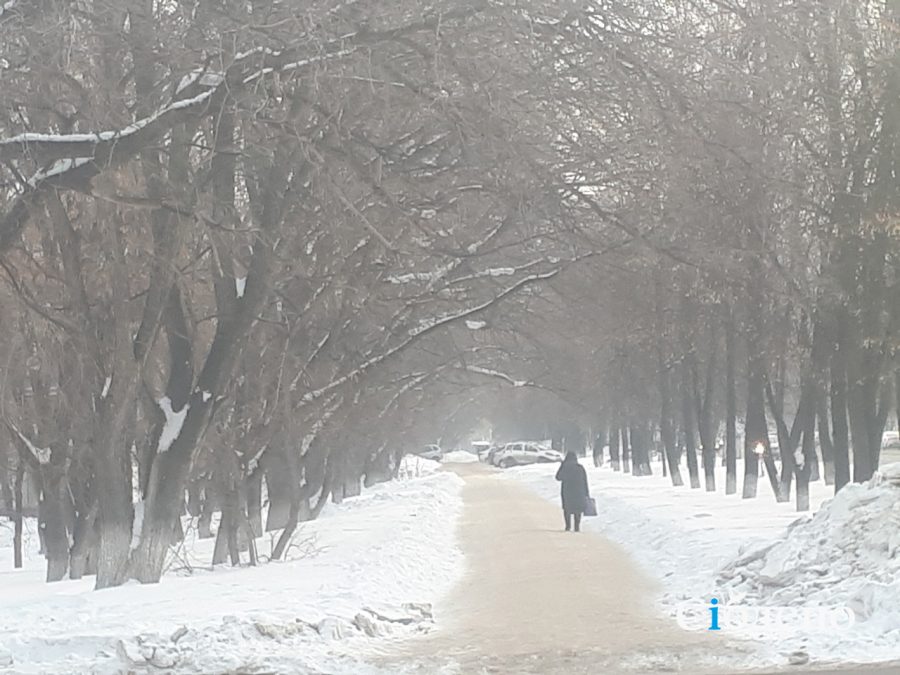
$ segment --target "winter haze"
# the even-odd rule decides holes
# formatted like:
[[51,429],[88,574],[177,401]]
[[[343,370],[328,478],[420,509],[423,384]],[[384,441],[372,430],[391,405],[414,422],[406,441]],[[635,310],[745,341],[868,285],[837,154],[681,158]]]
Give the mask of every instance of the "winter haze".
[[888,0],[0,0],[0,674],[157,673],[391,675],[900,672],[900,3]]

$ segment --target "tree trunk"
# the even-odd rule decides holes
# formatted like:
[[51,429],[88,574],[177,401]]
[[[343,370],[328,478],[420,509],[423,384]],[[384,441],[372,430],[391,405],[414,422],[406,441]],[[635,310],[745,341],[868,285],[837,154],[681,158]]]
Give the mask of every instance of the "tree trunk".
[[660,423],[660,433],[666,459],[663,466],[667,466],[673,486],[683,486],[683,480],[680,471],[676,434],[673,426],[672,403],[669,382],[669,376],[661,356],[660,357],[658,366],[659,370],[659,385],[661,402]]
[[284,452],[291,452],[287,449],[279,452],[267,452],[264,460],[265,476],[269,505],[265,528],[266,532],[282,529],[289,523],[291,503],[291,473],[288,469]]
[[259,537],[263,535],[262,518],[262,472],[256,469],[247,480],[247,512],[250,529],[254,537]]
[[817,415],[819,434],[819,439],[821,447],[824,469],[824,479],[826,485],[833,485],[835,481],[834,452],[834,446],[831,436],[828,406],[828,401],[826,393],[822,391],[817,404]]
[[831,415],[832,419],[834,468],[835,476],[834,481],[835,493],[850,481],[849,444],[849,427],[847,417],[847,366],[846,355],[838,343],[831,357]]
[[199,517],[202,512],[202,490],[203,486],[202,479],[197,479],[191,481],[188,487],[187,512],[193,518]]
[[95,463],[97,497],[99,510],[98,518],[99,538],[96,585],[97,589],[121,585],[129,578],[129,561],[134,516],[132,502],[131,469],[129,452],[117,452],[115,448],[106,448],[106,452],[102,454],[103,460]]
[[[795,417],[793,429],[788,430],[783,414],[783,401],[776,396],[770,383],[766,382],[766,393],[772,415],[776,424],[779,444],[779,451],[781,459],[781,472],[779,483],[778,501],[790,501],[791,487],[795,470],[793,452],[800,439],[797,434],[799,433],[798,421]],[[803,401],[804,406],[807,401]],[[797,416],[799,419],[800,411]]]
[[167,551],[172,542],[174,527],[183,510],[183,495],[190,458],[190,450],[196,442],[196,438],[185,438],[181,448],[176,448],[185,434],[184,430],[168,451],[157,455],[153,463],[148,494],[144,497],[143,510],[143,522],[140,534],[140,542],[132,557],[134,577],[143,583],[157,583],[162,575]]
[[23,562],[23,510],[24,506],[23,501],[23,484],[25,473],[25,464],[20,460],[17,464],[14,489],[14,506],[15,510],[14,525],[14,566],[16,570],[22,568]]
[[[810,399],[809,409],[805,414],[803,420],[803,427],[802,452],[803,464],[797,470],[797,511],[808,511],[810,507],[809,484],[812,466],[812,461],[815,455],[815,424],[816,416],[812,399],[815,391],[810,391],[808,395]],[[816,385],[811,381],[807,386],[812,390]]]
[[631,434],[632,455],[634,458],[634,475],[641,476],[645,476],[652,475],[649,452],[650,450],[650,439],[647,432],[646,423],[641,423],[631,427]]
[[353,476],[349,476],[344,479],[343,486],[343,490],[344,498],[355,497],[361,495],[361,478],[358,474]]
[[736,494],[736,480],[737,449],[736,426],[737,404],[735,374],[736,359],[735,346],[735,330],[733,313],[730,309],[726,324],[726,427],[725,450],[726,476],[726,494]]
[[216,536],[212,564],[216,565],[224,563],[229,556],[232,566],[240,566],[240,554],[237,541],[237,534],[238,522],[235,505],[236,497],[233,490],[228,490],[224,497],[222,514]]
[[763,382],[762,373],[752,358],[748,368],[748,381],[747,412],[745,426],[744,452],[745,466],[742,498],[756,498],[759,473],[758,460],[763,452],[768,453],[768,432],[765,416]]
[[620,431],[617,426],[610,429],[610,441],[609,445],[610,451],[610,460],[614,471],[620,471]]
[[682,364],[682,389],[681,393],[683,422],[684,446],[690,478],[691,489],[700,489],[700,481],[696,454],[695,435],[695,422],[691,402],[691,393],[690,370],[687,358]]
[[631,473],[632,468],[631,461],[630,441],[628,433],[628,429],[627,425],[622,425],[620,428],[621,441],[622,461],[623,469],[625,473]]
[[211,530],[211,524],[212,518],[216,511],[217,505],[217,501],[212,481],[205,480],[203,486],[201,496],[201,504],[200,515],[198,519],[198,537],[201,539],[208,539],[213,537]]
[[878,465],[884,424],[889,406],[889,393],[892,387],[886,387],[880,377],[885,362],[881,347],[872,347],[858,335],[859,329],[846,311],[840,318],[845,327],[841,331],[842,342],[839,348],[844,351],[847,359],[847,407],[853,453],[853,481],[864,482],[871,478]]
[[673,486],[683,486],[683,480],[680,470],[680,460],[675,429],[671,389],[670,370],[667,360],[667,352],[665,348],[665,288],[661,265],[657,264],[654,268],[655,315],[656,350],[658,377],[658,384],[660,395],[660,434],[664,449],[663,474],[668,469]]
[[42,467],[42,493],[39,505],[39,528],[43,532],[47,565],[46,581],[53,582],[63,580],[68,570],[69,552],[64,501],[68,495],[62,470],[52,466]]
[[99,505],[95,499],[87,513],[79,513],[76,518],[73,536],[73,544],[70,552],[69,575],[71,579],[81,579],[88,571],[88,560],[93,554],[96,559],[96,549],[99,543],[99,529],[96,522],[99,511]]
[[0,502],[2,502],[2,507],[9,513],[13,513],[15,507],[12,484],[14,480],[11,469],[11,459],[12,451],[6,456],[0,452]]

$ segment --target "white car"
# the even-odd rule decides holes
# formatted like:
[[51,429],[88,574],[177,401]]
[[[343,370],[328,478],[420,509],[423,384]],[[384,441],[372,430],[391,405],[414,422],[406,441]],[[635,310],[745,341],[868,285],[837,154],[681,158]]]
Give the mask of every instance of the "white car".
[[563,456],[560,452],[542,447],[538,443],[528,442],[515,442],[506,444],[502,449],[494,453],[492,463],[501,468],[538,463],[562,462]]
[[420,457],[431,460],[440,461],[443,457],[443,450],[437,445],[431,444],[424,446],[426,447],[416,454]]
[[882,439],[881,450],[891,450],[896,451],[900,450],[900,434],[896,431],[892,431],[884,431]]
[[479,460],[484,461],[491,447],[491,443],[487,441],[476,441],[471,444],[473,452],[477,455]]

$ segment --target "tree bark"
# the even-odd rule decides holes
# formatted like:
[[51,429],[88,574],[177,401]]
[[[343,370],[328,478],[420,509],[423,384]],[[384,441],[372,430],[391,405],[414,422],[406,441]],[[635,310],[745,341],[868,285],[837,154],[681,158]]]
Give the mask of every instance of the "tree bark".
[[263,535],[262,518],[262,472],[257,469],[247,478],[247,512],[250,529],[254,537],[259,537]]
[[726,427],[725,450],[726,476],[726,494],[736,494],[736,481],[737,448],[736,427],[737,405],[735,368],[736,364],[735,342],[736,338],[733,311],[729,308],[728,316],[726,322]]
[[802,452],[803,464],[797,469],[797,495],[796,500],[797,511],[808,511],[810,507],[809,485],[813,460],[815,453],[815,422],[816,418],[814,402],[815,390],[815,385],[810,375],[807,386],[810,390],[807,396],[809,400],[808,409],[803,416],[802,444],[801,448]]
[[822,391],[817,404],[817,416],[819,435],[819,439],[821,447],[824,470],[824,480],[826,485],[834,485],[835,479],[834,452],[834,445],[831,435],[827,393],[826,391]]
[[690,368],[687,357],[682,363],[682,392],[681,390],[684,443],[684,448],[689,472],[691,489],[697,489],[701,487],[695,447],[695,421],[691,401],[691,391]]
[[757,364],[751,359],[748,368],[748,383],[747,410],[745,428],[744,451],[745,466],[742,498],[756,498],[759,473],[759,462],[760,455],[757,451],[761,444],[763,451],[768,453],[768,432],[765,416],[763,382],[763,377]]
[[704,471],[704,479],[706,491],[714,492],[716,484],[715,477],[715,433],[713,417],[713,400],[716,364],[717,360],[718,336],[716,330],[712,329],[710,333],[710,345],[704,385],[702,391],[700,385],[697,358],[691,358],[692,381],[698,429],[701,446],[702,463]]
[[60,467],[43,466],[42,471],[42,494],[39,506],[39,527],[43,533],[47,563],[46,581],[53,582],[62,580],[68,571],[69,551],[64,501],[68,495],[65,484],[65,478]]
[[14,490],[14,506],[15,510],[14,525],[14,568],[18,569],[22,568],[23,562],[23,484],[25,473],[25,463],[20,460],[17,462]]
[[652,471],[649,454],[650,448],[650,439],[645,422],[631,426],[631,434],[632,454],[634,458],[634,475],[641,476],[645,476],[652,475]]
[[99,543],[99,529],[97,525],[97,518],[99,511],[99,503],[95,500],[86,513],[79,513],[76,518],[73,536],[74,541],[70,552],[69,575],[71,579],[79,579],[89,572],[88,562],[92,554],[96,557],[96,549]]
[[610,460],[614,471],[620,471],[620,431],[618,427],[613,427],[610,431],[610,441],[609,445],[610,449]]

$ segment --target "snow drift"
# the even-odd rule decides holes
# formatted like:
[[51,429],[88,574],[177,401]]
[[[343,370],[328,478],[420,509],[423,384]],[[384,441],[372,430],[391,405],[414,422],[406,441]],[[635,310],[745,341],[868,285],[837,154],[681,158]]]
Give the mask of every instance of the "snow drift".
[[741,556],[723,569],[720,576],[724,586],[755,603],[789,606],[846,606],[852,609],[858,621],[869,622],[879,629],[893,630],[900,641],[900,463],[886,466],[866,484],[851,484],[844,487],[813,516],[796,521],[778,538]]
[[[452,473],[435,471],[438,462],[407,462],[404,479],[380,484],[338,505],[328,504],[318,520],[303,523],[286,560],[249,568],[208,567],[214,540],[198,540],[193,522],[186,523],[187,538],[177,557],[180,566],[166,574],[160,584],[131,584],[95,592],[91,578],[46,584],[34,519],[27,521],[25,569],[12,570],[12,530],[0,520],[0,671],[18,674],[156,672],[317,672],[367,674],[384,671],[363,662],[384,641],[432,630],[442,599],[462,573],[463,559],[456,537],[456,524],[461,508],[461,480]],[[271,533],[257,542],[262,556],[275,537]]]
[[457,450],[445,453],[442,460],[446,463],[476,463],[479,461],[477,456],[470,452],[463,450]]

